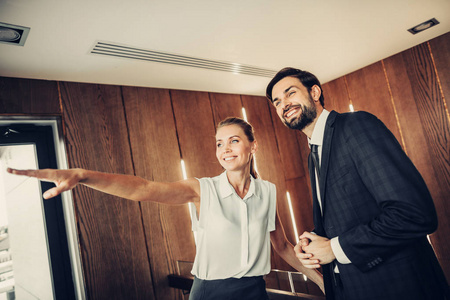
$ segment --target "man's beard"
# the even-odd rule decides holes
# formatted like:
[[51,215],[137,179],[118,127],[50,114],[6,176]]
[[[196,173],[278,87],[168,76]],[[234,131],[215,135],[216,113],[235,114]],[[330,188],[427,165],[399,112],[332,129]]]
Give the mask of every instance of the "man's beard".
[[313,105],[310,106],[300,105],[302,111],[299,117],[294,119],[289,123],[284,117],[283,120],[285,124],[285,125],[291,129],[303,130],[303,129],[314,121],[317,116],[317,110],[315,106]]

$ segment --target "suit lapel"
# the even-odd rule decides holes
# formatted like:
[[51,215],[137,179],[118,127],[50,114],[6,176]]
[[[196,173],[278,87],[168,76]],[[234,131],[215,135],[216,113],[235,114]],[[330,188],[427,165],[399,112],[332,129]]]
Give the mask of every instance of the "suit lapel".
[[324,136],[322,147],[321,164],[321,174],[319,180],[322,209],[323,214],[325,214],[326,201],[325,194],[325,189],[328,171],[330,154],[331,148],[331,144],[334,131],[334,123],[338,113],[334,111],[331,111],[327,119],[325,127]]

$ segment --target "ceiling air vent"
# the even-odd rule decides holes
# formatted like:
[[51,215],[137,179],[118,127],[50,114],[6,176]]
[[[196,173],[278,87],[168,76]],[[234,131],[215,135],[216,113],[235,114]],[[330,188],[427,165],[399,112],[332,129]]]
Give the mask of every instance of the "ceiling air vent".
[[229,72],[236,74],[241,74],[266,77],[272,78],[276,73],[276,71],[242,64],[229,62],[212,60],[181,55],[151,50],[144,49],[105,42],[97,42],[97,43],[92,50],[91,53],[95,54],[119,57],[145,61],[164,63],[175,65],[200,68],[205,69]]
[[30,28],[26,27],[9,24],[3,23],[0,22],[0,43],[4,43],[13,45],[22,46],[23,46],[30,30]]

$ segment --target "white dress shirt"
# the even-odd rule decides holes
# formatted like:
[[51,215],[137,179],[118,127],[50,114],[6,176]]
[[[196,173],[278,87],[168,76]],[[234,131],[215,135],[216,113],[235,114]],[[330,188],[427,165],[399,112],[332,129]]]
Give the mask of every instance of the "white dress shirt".
[[200,216],[192,219],[192,228],[196,236],[196,255],[191,273],[201,279],[207,280],[231,278],[240,278],[244,276],[258,276],[268,274],[271,268],[270,259],[271,252],[270,239],[270,231],[275,230],[276,205],[276,190],[275,185],[269,182],[251,177],[249,189],[246,195],[243,199],[236,194],[225,173],[213,178],[197,178],[200,183]]

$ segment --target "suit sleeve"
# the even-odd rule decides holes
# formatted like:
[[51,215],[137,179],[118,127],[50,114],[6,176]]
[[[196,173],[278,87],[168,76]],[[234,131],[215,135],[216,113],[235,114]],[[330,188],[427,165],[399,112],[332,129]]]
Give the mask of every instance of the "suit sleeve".
[[347,144],[355,168],[371,197],[366,201],[375,201],[378,209],[370,222],[358,225],[345,233],[339,235],[339,241],[343,250],[352,263],[362,271],[367,271],[381,263],[401,247],[406,247],[418,238],[422,238],[436,230],[437,226],[437,216],[432,199],[424,181],[418,171],[402,149],[395,137],[380,120],[368,113],[355,113],[344,127],[347,133]]

